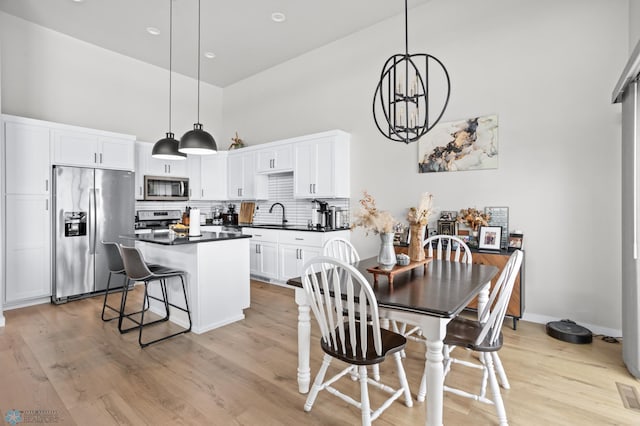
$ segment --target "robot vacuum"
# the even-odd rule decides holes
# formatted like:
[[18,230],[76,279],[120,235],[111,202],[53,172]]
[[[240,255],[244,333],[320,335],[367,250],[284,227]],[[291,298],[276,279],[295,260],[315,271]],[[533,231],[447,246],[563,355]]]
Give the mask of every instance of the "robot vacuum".
[[592,332],[588,329],[577,324],[573,321],[564,318],[563,320],[550,322],[546,324],[546,331],[548,335],[557,339],[571,343],[578,344],[587,344],[592,342]]

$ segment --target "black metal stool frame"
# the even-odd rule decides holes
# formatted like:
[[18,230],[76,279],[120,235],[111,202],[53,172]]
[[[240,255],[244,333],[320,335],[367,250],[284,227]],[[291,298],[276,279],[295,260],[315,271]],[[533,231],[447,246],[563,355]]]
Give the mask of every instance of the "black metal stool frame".
[[[141,315],[138,341],[140,346],[143,348],[151,344],[165,340],[178,335],[190,332],[192,327],[192,323],[184,278],[182,274],[177,275],[171,275],[155,280],[144,280],[145,292],[143,302],[143,308]],[[145,326],[168,320],[169,318],[170,306],[187,313],[189,321],[189,325],[187,329],[156,339],[146,342],[142,342],[142,331]],[[144,307],[145,301],[151,298],[159,301],[164,302],[166,314],[164,318],[159,319],[146,324],[144,322]],[[171,277],[180,277],[185,303],[185,308],[169,302],[168,292],[166,286],[166,279]],[[148,294],[148,284],[154,281],[159,281],[164,301]]]
[[[137,248],[120,246],[120,252],[125,268],[127,276],[130,280],[144,282],[145,289],[142,306],[140,321],[131,318],[131,314],[124,314],[128,293],[128,289],[123,293],[123,297],[119,322],[119,330],[123,333],[138,329],[138,343],[143,348],[151,344],[191,331],[192,323],[185,283],[185,272],[157,265],[152,265],[145,263],[141,253]],[[142,336],[144,327],[169,320],[171,307],[187,313],[189,323],[187,328],[180,331],[151,341],[143,342]],[[169,301],[169,295],[166,282],[167,278],[179,278],[180,278],[185,304],[184,308]],[[145,323],[144,319],[146,310],[150,308],[150,298],[161,302],[165,308],[165,317]],[[162,298],[156,297],[149,294],[149,284],[155,281],[159,281]],[[126,329],[122,329],[122,322],[125,318],[135,323],[137,325]]]

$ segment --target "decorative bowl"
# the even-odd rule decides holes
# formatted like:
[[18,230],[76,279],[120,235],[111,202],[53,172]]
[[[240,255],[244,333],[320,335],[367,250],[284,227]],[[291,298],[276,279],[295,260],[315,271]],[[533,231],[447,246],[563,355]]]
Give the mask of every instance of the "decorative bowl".
[[398,254],[396,257],[397,265],[401,266],[405,266],[409,265],[410,261],[410,259],[408,255],[404,254]]

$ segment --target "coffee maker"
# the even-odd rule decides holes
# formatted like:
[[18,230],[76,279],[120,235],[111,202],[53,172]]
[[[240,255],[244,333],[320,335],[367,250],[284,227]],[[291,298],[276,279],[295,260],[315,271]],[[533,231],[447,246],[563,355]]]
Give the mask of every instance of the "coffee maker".
[[319,229],[332,228],[332,217],[332,211],[329,207],[327,202],[322,201],[315,199],[312,202],[312,226]]
[[238,215],[235,211],[235,205],[233,204],[229,204],[227,213],[222,214],[222,224],[224,225],[233,226],[237,226],[238,224]]

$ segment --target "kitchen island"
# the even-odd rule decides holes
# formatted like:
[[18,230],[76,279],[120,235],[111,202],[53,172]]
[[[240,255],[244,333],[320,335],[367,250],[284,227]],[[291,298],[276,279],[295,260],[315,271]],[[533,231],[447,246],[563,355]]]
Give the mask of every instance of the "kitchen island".
[[[250,236],[236,233],[212,232],[203,232],[201,237],[180,236],[172,231],[122,236],[135,241],[135,245],[143,254],[145,261],[186,271],[187,292],[192,321],[192,332],[199,334],[245,318],[243,310],[250,306],[249,249]],[[179,279],[170,279],[167,283],[170,300],[174,303],[182,299],[182,292]],[[188,326],[187,315],[179,310],[172,309],[170,320],[184,327]],[[151,311],[160,315],[164,315],[164,305],[152,300]],[[151,295],[160,296],[160,286],[151,284],[148,289]]]

